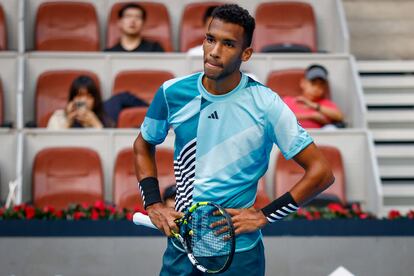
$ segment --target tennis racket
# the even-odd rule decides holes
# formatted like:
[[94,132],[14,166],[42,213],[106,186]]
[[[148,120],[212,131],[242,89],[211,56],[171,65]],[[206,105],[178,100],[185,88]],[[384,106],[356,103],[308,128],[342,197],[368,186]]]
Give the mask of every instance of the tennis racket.
[[[186,252],[189,259],[194,266],[199,270],[203,272],[212,274],[224,272],[231,265],[235,250],[235,238],[234,229],[230,215],[218,204],[211,202],[200,202],[191,206],[181,219],[175,220],[179,229],[178,233],[173,232],[174,237]],[[141,213],[135,213],[133,217],[133,222],[137,225],[141,225],[157,229],[152,223],[148,216]],[[215,227],[211,227],[213,223]]]

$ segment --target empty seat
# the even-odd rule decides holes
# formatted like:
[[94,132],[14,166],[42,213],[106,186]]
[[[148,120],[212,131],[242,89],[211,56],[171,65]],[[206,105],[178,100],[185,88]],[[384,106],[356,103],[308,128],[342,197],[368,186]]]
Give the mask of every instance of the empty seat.
[[118,73],[115,79],[113,89],[113,94],[119,94],[117,93],[128,91],[150,104],[152,100],[162,83],[172,78],[175,78],[173,74],[167,71],[155,70],[132,70],[130,71],[123,71]]
[[205,28],[203,20],[205,12],[209,7],[213,6],[217,6],[223,4],[219,2],[202,2],[200,3],[191,3],[185,6],[183,14],[181,18],[180,37],[180,48],[181,52],[186,52],[193,47],[198,46],[202,44],[205,36]]
[[[142,35],[146,38],[153,41],[160,43],[163,48],[165,52],[171,52],[173,49],[171,39],[171,26],[169,14],[167,9],[165,5],[161,3],[145,2],[130,2],[132,3],[136,3],[143,7],[146,11],[147,16]],[[109,16],[107,31],[107,40],[106,45],[108,49],[115,45],[119,42],[120,34],[118,24],[118,11],[127,3],[117,3],[112,6]]]
[[94,7],[91,3],[79,2],[66,2],[59,1],[42,3],[38,8],[35,26],[35,49],[42,51],[99,51],[99,35],[97,15]]
[[281,51],[306,51],[317,52],[316,22],[312,6],[310,4],[298,2],[271,2],[269,3],[262,3],[257,7],[255,16],[256,22],[256,27],[253,42],[254,49],[258,52],[265,51],[266,47],[273,45]]
[[[142,201],[137,182],[134,166],[134,154],[132,149],[125,149],[120,152],[117,157],[114,170],[113,193],[114,204],[120,209],[125,208],[133,208],[137,206],[142,207]],[[175,183],[175,179],[173,163],[174,154],[172,149],[158,147],[156,151],[156,159],[158,178],[160,186],[160,190],[162,195],[167,187]]]
[[6,20],[2,6],[0,4],[0,50],[7,50],[7,27]]
[[256,199],[254,205],[254,206],[256,209],[260,209],[264,207],[270,203],[271,201],[266,191],[265,181],[263,177],[259,180],[257,191]]
[[97,76],[93,72],[78,70],[62,70],[58,71],[48,71],[41,74],[38,79],[37,82],[35,102],[36,122],[38,127],[46,127],[49,119],[55,110],[65,108],[68,101],[69,90],[74,79],[81,75],[85,75],[91,77],[96,83],[99,89],[99,81]]
[[[300,85],[301,80],[305,77],[305,69],[288,69],[282,70],[273,71],[269,74],[267,79],[266,84],[269,88],[278,93],[278,95],[282,97],[287,96],[295,97],[301,95],[302,91]],[[330,99],[330,91],[328,87],[324,97]]]
[[[318,146],[331,166],[335,177],[335,182],[326,190],[321,194],[329,198],[336,199],[345,204],[346,202],[346,190],[345,173],[341,153],[337,148],[329,146]],[[275,185],[274,196],[279,197],[292,188],[304,175],[304,169],[293,160],[287,160],[279,153],[276,164],[275,179]]]
[[59,209],[66,208],[69,204],[78,203],[87,203],[92,204],[99,200],[103,200],[103,173],[99,156],[96,152],[88,148],[72,147],[62,147],[60,148],[50,148],[44,149],[37,153],[34,161],[32,175],[32,186],[33,202],[36,207],[52,206]]
[[119,128],[139,128],[144,120],[148,107],[135,107],[133,108],[127,108],[121,111],[121,112],[118,119],[117,126]]

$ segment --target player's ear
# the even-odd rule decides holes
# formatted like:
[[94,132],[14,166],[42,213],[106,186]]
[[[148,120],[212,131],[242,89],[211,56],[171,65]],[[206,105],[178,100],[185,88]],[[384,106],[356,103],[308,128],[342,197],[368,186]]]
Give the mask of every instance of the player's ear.
[[248,61],[250,58],[253,52],[253,48],[252,47],[248,47],[244,49],[242,53],[242,58],[240,59],[244,62]]

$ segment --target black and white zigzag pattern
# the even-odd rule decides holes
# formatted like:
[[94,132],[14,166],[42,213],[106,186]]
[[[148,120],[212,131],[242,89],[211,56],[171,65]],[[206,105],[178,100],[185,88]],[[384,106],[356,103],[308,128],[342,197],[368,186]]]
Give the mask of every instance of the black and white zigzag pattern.
[[270,214],[266,217],[269,222],[271,223],[277,221],[275,220],[280,220],[284,218],[290,214],[290,213],[294,213],[299,208],[293,204],[289,203],[287,206],[283,206],[283,207]]
[[177,190],[176,199],[176,210],[182,212],[191,206],[192,200],[193,190],[193,186],[195,174],[196,148],[196,139],[194,139],[188,143],[183,148],[180,154],[174,162],[174,169],[175,173]]

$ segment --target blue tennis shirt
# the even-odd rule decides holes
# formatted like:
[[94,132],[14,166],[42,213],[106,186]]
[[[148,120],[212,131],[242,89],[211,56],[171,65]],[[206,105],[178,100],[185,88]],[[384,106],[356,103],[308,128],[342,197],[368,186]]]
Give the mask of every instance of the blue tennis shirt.
[[[141,128],[142,137],[148,142],[155,145],[162,143],[172,126],[175,133],[175,142],[174,165],[177,189],[176,202],[176,210],[184,211],[194,203],[204,201],[213,201],[227,208],[247,208],[252,206],[255,201],[258,181],[267,170],[272,145],[276,144],[286,159],[290,159],[314,141],[309,134],[299,125],[295,116],[276,93],[260,83],[243,74],[237,87],[223,95],[214,95],[208,92],[202,84],[203,72],[166,81],[158,90],[149,108]],[[248,250],[255,246],[261,237],[260,231],[237,236],[236,245],[236,252]]]

